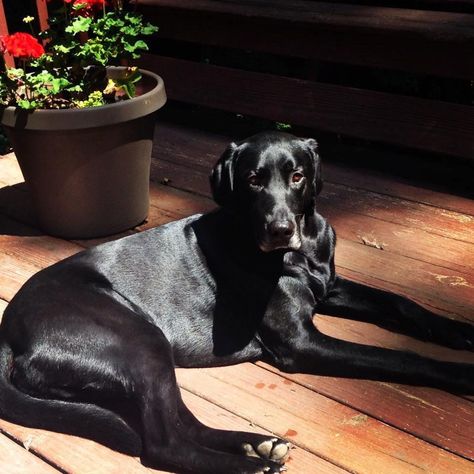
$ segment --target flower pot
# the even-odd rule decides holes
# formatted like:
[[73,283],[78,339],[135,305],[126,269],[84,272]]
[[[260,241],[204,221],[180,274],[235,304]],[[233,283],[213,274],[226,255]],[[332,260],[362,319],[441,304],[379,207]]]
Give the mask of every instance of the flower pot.
[[[105,106],[80,109],[23,111],[13,107],[4,108],[1,113],[1,122],[14,149],[26,182],[29,188],[41,228],[49,234],[67,238],[89,238],[105,236],[128,229],[142,222],[148,214],[149,198],[149,177],[154,125],[154,112],[164,105],[166,97],[163,81],[159,76],[147,71],[141,71],[142,76],[137,97]],[[123,68],[110,68],[108,74],[112,77]]]

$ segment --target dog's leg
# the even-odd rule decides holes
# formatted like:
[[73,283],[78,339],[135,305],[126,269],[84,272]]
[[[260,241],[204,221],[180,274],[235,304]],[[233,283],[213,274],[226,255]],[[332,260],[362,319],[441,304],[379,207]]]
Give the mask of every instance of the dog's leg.
[[[36,313],[28,311],[34,295],[30,295],[26,300],[19,299],[8,311],[4,322],[2,336],[12,350],[12,365],[11,382],[19,389],[37,398],[86,402],[107,405],[108,400],[129,402],[130,406],[138,407],[138,422],[134,428],[139,431],[142,442],[142,461],[147,465],[177,472],[216,473],[278,473],[283,469],[280,463],[268,459],[224,452],[202,445],[198,439],[193,439],[192,422],[189,417],[183,420],[179,389],[175,378],[172,348],[161,330],[105,294],[75,287],[43,297],[44,304],[35,306]],[[70,302],[80,300],[80,304]]]
[[458,393],[474,394],[474,365],[440,361],[423,357],[413,353],[398,351],[343,341],[328,336],[317,331],[314,326],[310,314],[299,320],[297,329],[293,328],[291,336],[278,347],[274,347],[268,359],[270,363],[287,372],[296,372],[384,381],[414,385],[427,386],[444,389]]
[[454,349],[465,350],[474,350],[474,325],[451,320],[440,316],[426,309],[412,301],[396,294],[370,287],[341,278],[337,277],[334,285],[326,299],[319,304],[316,310],[324,314],[338,316],[373,323],[382,327],[423,340],[437,343]]
[[[474,364],[444,362],[423,357],[416,354],[348,342],[333,338],[318,331],[313,322],[314,299],[307,288],[302,286],[301,281],[290,278],[279,282],[279,290],[275,292],[259,331],[259,335],[265,351],[265,360],[284,371],[387,381],[442,388],[457,392],[474,393]],[[297,301],[293,297],[297,292],[300,296]]]
[[186,432],[192,439],[202,445],[215,450],[238,454],[244,454],[251,457],[258,457],[282,463],[287,459],[290,449],[290,443],[284,440],[271,436],[247,432],[213,429],[201,423],[186,406],[180,398],[179,411],[180,419],[186,426]]
[[[250,457],[243,448],[239,454],[234,454],[222,452],[220,443],[214,442],[215,449],[202,444],[203,438],[207,441],[218,438],[219,432],[211,435],[214,430],[201,426],[196,427],[196,423],[187,416],[183,417],[184,406],[180,402],[180,397],[173,370],[163,374],[162,361],[157,364],[147,356],[147,370],[139,370],[139,377],[135,380],[137,400],[142,415],[143,437],[144,451],[142,457],[143,464],[157,468],[168,468],[174,470],[178,468],[180,472],[212,473],[221,474],[232,472],[239,473],[278,473],[284,470],[278,459],[272,460],[258,455]],[[227,437],[236,441],[232,432],[221,432]],[[166,364],[167,369],[173,367]]]

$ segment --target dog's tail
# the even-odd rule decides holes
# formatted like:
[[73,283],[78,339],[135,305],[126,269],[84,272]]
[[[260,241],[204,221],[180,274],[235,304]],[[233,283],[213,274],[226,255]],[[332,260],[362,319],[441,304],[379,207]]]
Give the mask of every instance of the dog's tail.
[[19,390],[11,383],[10,378],[13,356],[11,348],[0,336],[0,418],[25,426],[66,433],[88,438],[128,454],[138,455],[141,450],[141,444],[139,436],[125,421],[122,417],[111,411],[93,404],[35,398]]

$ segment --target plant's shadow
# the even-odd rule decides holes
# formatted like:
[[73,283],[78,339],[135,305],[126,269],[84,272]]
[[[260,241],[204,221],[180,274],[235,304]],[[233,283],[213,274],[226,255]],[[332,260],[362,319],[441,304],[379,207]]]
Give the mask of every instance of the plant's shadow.
[[25,183],[20,183],[0,188],[0,235],[31,236],[38,236],[43,234],[38,228],[37,220],[36,220],[30,196],[27,187]]

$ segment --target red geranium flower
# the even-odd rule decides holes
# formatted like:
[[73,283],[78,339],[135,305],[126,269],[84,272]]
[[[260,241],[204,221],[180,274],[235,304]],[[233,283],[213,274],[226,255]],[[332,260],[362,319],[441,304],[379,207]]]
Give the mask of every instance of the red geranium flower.
[[74,15],[85,16],[91,16],[96,12],[103,9],[104,6],[107,5],[107,0],[64,0],[65,3],[71,4],[80,8],[73,12]]
[[37,58],[44,54],[45,51],[43,47],[36,38],[27,33],[19,32],[6,36],[2,38],[3,50],[15,57],[20,58]]

